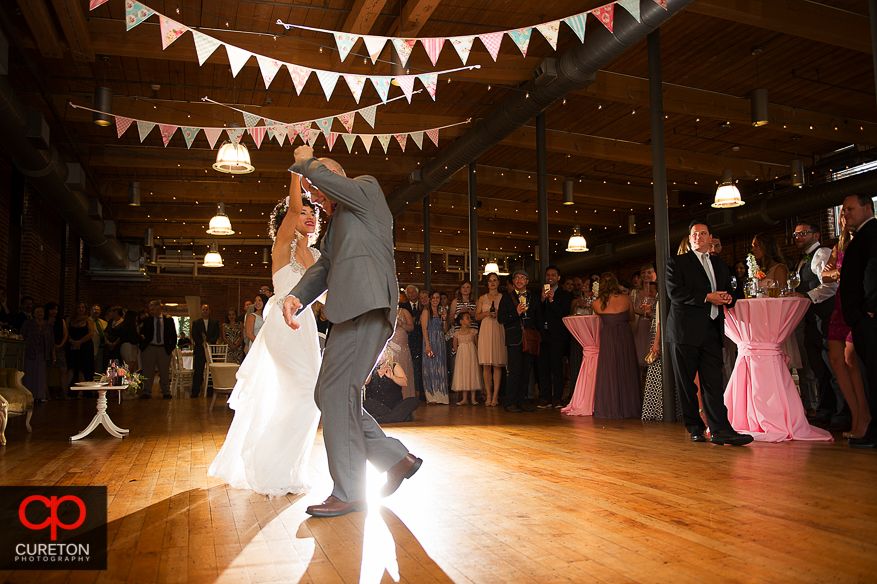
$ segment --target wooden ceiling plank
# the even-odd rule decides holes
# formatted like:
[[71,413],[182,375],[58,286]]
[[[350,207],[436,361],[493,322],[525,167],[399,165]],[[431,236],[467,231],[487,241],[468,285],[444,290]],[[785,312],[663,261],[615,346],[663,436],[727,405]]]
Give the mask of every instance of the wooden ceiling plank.
[[78,0],[52,0],[53,7],[60,23],[73,59],[78,61],[95,62],[95,55],[92,45],[91,38],[81,4]]
[[[387,0],[355,0],[352,7],[340,29],[342,31],[360,35],[364,35],[371,34],[374,26]],[[341,62],[338,51],[332,51],[331,60],[332,69],[337,71],[337,67]],[[365,48],[363,43],[359,43],[358,51],[365,53]],[[352,55],[348,58],[354,58]]]
[[[410,38],[416,37],[429,19],[432,14],[440,4],[440,0],[407,0],[402,9],[401,19],[402,25],[401,29],[403,37]],[[400,19],[396,18],[388,29],[390,34],[395,36],[400,29],[399,25]]]
[[785,0],[781,2],[774,0],[699,0],[687,6],[686,11],[750,25],[868,54],[872,53],[870,26],[868,17],[807,0]]
[[[877,123],[850,118],[844,115],[815,112],[771,103],[769,129],[786,133],[863,144],[877,144]],[[679,85],[663,83],[663,103],[665,112],[722,120],[742,121],[748,124],[750,117],[750,99]],[[638,107],[649,107],[648,79],[600,70],[597,74],[596,82],[587,89],[576,94]]]
[[40,52],[44,57],[58,59],[63,57],[64,48],[61,42],[50,14],[44,0],[18,0],[17,4],[31,31],[33,37]]

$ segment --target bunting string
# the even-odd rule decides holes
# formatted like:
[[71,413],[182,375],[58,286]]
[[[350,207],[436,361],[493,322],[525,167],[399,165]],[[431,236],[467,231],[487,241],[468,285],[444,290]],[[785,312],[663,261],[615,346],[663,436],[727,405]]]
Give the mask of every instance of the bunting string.
[[[392,139],[396,140],[404,152],[409,136],[421,150],[424,134],[438,147],[439,131],[471,122],[471,118],[460,122],[427,129],[401,133],[381,134],[359,134],[349,133],[353,123],[344,123],[345,118],[352,120],[352,114],[359,113],[374,127],[374,118],[369,119],[363,112],[377,107],[377,105],[322,119],[290,124],[284,124],[256,116],[256,123],[265,122],[260,126],[253,125],[233,128],[223,127],[189,127],[137,119],[104,112],[69,102],[72,108],[111,116],[115,119],[117,132],[119,138],[136,122],[141,144],[155,127],[159,127],[165,148],[179,129],[188,149],[191,147],[198,134],[203,131],[211,149],[215,148],[220,135],[225,132],[230,142],[237,144],[248,134],[253,140],[257,149],[260,148],[266,135],[273,135],[282,148],[284,140],[288,138],[291,145],[299,136],[303,142],[313,147],[320,135],[324,135],[328,148],[332,150],[339,135],[350,153],[351,152],[358,137],[367,153],[376,138],[386,154]],[[347,133],[331,132],[331,122],[337,117],[348,130]],[[317,123],[319,129],[311,128],[312,123]]]
[[[344,79],[355,100],[358,104],[366,82],[370,80],[382,102],[387,103],[392,80],[396,81],[410,104],[412,96],[415,79],[420,81],[434,101],[438,76],[465,70],[478,69],[480,65],[465,66],[448,70],[410,75],[390,76],[345,74],[302,66],[252,52],[224,42],[178,22],[136,0],[124,0],[126,13],[126,29],[130,30],[155,15],[159,17],[161,48],[165,50],[187,32],[191,31],[200,66],[222,45],[225,49],[234,78],[252,56],[256,58],[265,87],[269,88],[281,69],[287,69],[299,96],[312,73],[316,76],[328,102],[331,97],[340,77]],[[104,3],[94,0],[90,4],[92,10]]]
[[[355,34],[284,22],[279,19],[275,22],[287,30],[292,28],[333,35],[342,63],[359,40],[363,40],[366,51],[374,64],[388,41],[393,45],[405,66],[415,44],[419,41],[434,66],[446,40],[450,42],[465,66],[474,40],[479,39],[495,62],[497,58],[502,40],[506,35],[511,39],[525,58],[533,28],[538,30],[556,52],[560,24],[564,23],[572,29],[582,43],[584,42],[586,17],[589,13],[609,30],[613,32],[616,5],[623,7],[637,22],[641,22],[640,7],[640,0],[619,0],[590,10],[552,21],[514,29],[465,36],[406,38]],[[652,0],[666,10],[666,0]]]

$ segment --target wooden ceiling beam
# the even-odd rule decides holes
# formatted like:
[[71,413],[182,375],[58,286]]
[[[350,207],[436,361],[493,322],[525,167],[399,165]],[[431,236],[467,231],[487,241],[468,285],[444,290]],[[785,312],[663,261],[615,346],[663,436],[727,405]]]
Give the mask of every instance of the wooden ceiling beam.
[[17,4],[36,42],[36,46],[44,57],[57,59],[63,57],[64,48],[58,35],[55,25],[44,0],[18,0]]
[[91,38],[81,4],[78,0],[51,0],[69,48],[74,60],[86,62],[94,62],[96,57],[92,45]]
[[[402,24],[401,29],[402,36],[409,38],[416,37],[440,3],[440,0],[407,0],[402,9],[401,20]],[[388,34],[396,36],[400,28],[400,19],[396,18],[388,29]]]
[[[355,1],[340,30],[359,35],[364,35],[371,34],[374,26],[387,0],[355,0]],[[341,62],[339,53],[336,51],[332,51],[331,64],[333,65],[332,69],[337,70],[338,66]],[[352,54],[347,58],[356,58]]]
[[[804,136],[811,136],[850,143],[877,144],[877,123],[850,118],[842,115],[816,112],[775,104],[769,104],[770,123],[766,129]],[[663,104],[665,112],[721,120],[728,120],[749,124],[751,111],[749,99],[685,86],[663,83]],[[596,81],[585,90],[574,92],[576,94],[637,107],[649,107],[649,79],[619,74],[602,70],[597,72]]]
[[872,53],[869,17],[808,0],[785,0],[781,2],[774,0],[699,0],[687,6],[686,11],[758,27],[868,54]]
[[[95,53],[142,59],[153,59],[163,62],[170,61],[199,62],[191,35],[186,34],[166,50],[162,50],[159,35],[158,24],[151,21],[145,22],[128,31],[124,31],[124,24],[120,21],[89,19],[88,24]],[[338,70],[332,66],[332,51],[319,52],[318,48],[287,40],[282,43],[273,41],[271,36],[244,35],[232,32],[210,30],[209,34],[216,38],[252,52],[271,56],[283,61],[307,66],[315,69]],[[495,64],[487,53],[472,51],[469,61],[469,65],[482,64],[482,69],[455,72],[453,76],[455,80],[471,79],[483,83],[515,85],[531,77],[540,60],[534,57],[506,56]],[[345,73],[368,75],[374,74],[372,63],[364,64],[362,59],[345,60]],[[226,51],[219,47],[205,64],[228,64]],[[316,76],[312,75],[307,86],[321,92]],[[340,80],[336,91],[349,93],[344,82]],[[258,68],[256,59],[251,57],[244,66]],[[424,55],[424,71],[433,68]],[[366,90],[366,97],[370,95],[372,90]]]

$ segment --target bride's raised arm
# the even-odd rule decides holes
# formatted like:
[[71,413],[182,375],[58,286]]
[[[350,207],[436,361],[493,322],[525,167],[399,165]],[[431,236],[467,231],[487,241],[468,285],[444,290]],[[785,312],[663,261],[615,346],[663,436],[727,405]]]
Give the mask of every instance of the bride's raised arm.
[[302,210],[301,176],[291,172],[287,211],[279,227],[275,236],[274,248],[272,254],[277,253],[282,265],[286,265],[289,260],[289,248],[295,238],[295,229]]

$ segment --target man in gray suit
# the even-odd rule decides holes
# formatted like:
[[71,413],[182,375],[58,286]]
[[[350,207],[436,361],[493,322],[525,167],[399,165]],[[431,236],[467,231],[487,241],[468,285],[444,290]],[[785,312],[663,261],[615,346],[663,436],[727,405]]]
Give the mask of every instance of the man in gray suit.
[[334,492],[323,504],[308,507],[306,512],[315,517],[332,517],[365,509],[366,459],[380,471],[387,471],[387,481],[381,492],[382,496],[393,494],[404,478],[410,478],[420,467],[422,460],[411,455],[402,443],[386,436],[377,423],[362,407],[362,389],[394,328],[398,298],[392,236],[393,220],[382,191],[374,177],[364,176],[349,180],[338,162],[324,158],[316,160],[310,146],[301,146],[295,150],[295,163],[289,170],[304,177],[313,201],[321,206],[330,218],[321,245],[321,257],[306,273],[284,301],[283,314],[290,327],[299,328],[294,316],[328,290],[323,312],[334,325],[326,346],[315,392],[315,400],[323,415],[323,431],[330,472],[334,482]]

